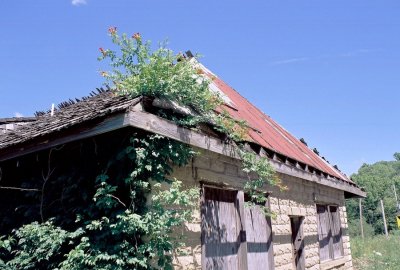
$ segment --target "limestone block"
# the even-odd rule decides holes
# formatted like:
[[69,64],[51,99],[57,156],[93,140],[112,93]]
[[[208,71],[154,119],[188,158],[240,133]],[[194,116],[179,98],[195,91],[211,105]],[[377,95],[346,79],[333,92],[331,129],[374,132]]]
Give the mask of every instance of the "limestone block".
[[306,267],[307,270],[320,270],[319,264],[318,263],[309,267]]
[[225,164],[225,174],[235,176],[239,175],[238,174],[238,166],[230,164]]
[[209,157],[205,156],[204,156],[199,155],[194,158],[193,165],[196,167],[204,169],[209,169],[211,166],[211,159]]
[[306,202],[308,202],[308,203],[313,201],[313,193],[303,191],[301,195],[302,195],[302,199]]
[[293,267],[294,267],[292,262],[288,263],[288,264],[275,267],[275,270],[284,270],[293,269]]
[[288,205],[291,207],[298,207],[299,205],[300,204],[296,201],[292,199],[293,200],[289,200]]
[[285,254],[292,254],[292,247],[291,243],[287,244],[281,244],[275,245],[273,246],[274,256],[279,256]]
[[342,239],[343,243],[348,242],[350,241],[348,240],[350,240],[348,235],[344,235],[343,237],[342,235]]
[[285,205],[281,205],[277,208],[279,209],[279,213],[282,215],[288,215],[290,214],[289,207],[290,206]]
[[183,184],[186,185],[195,185],[196,183],[196,182],[193,178],[192,172],[192,168],[188,166],[180,167],[176,166],[178,167],[174,167],[172,175],[172,177],[176,178],[179,180],[184,181]]
[[353,269],[353,266],[352,261],[349,261],[345,263],[345,269]]
[[347,243],[343,243],[344,250],[345,249],[350,249],[350,242],[345,242]]
[[304,224],[311,225],[315,225],[316,223],[316,217],[312,215],[308,215],[307,212],[304,220]]
[[192,232],[196,232],[200,233],[201,231],[201,224],[199,223],[189,223],[185,224],[187,230],[191,231]]
[[224,163],[224,162],[214,159],[211,161],[211,165],[210,169],[215,172],[222,173],[225,171],[225,167],[226,163]]
[[270,196],[269,199],[270,204],[271,206],[274,205],[278,205],[279,199],[275,197]]
[[293,215],[300,216],[304,216],[306,215],[306,211],[305,208],[295,207],[290,207],[290,214]]
[[[288,254],[279,255],[274,257],[275,266],[278,267],[290,264],[292,268],[292,253]],[[288,269],[292,269],[290,268],[285,268]]]
[[307,236],[316,236],[318,232],[317,229],[316,225],[313,224],[312,226],[309,225],[304,227],[304,234]]
[[280,205],[284,205],[289,206],[289,200],[287,199],[278,199],[279,206]]
[[278,214],[275,220],[275,223],[280,225],[289,224],[290,224],[290,219],[288,215],[280,214]]
[[313,258],[309,258],[305,260],[305,267],[308,269],[313,267],[317,265],[318,267],[319,262],[319,258],[317,257],[311,257]]
[[272,228],[273,232],[278,235],[286,234],[290,235],[291,233],[291,229],[290,224],[278,224],[274,226],[272,226]]
[[192,270],[196,269],[201,269],[201,246],[196,246],[194,247],[188,247],[182,250],[183,254],[175,254],[173,262],[174,266],[174,269],[178,269],[180,270],[187,269]]
[[243,171],[243,167],[238,167],[238,176],[242,178],[248,178],[248,173],[247,173]]
[[308,258],[306,259],[315,257],[317,258],[319,257],[319,253],[318,249],[312,248],[311,248],[305,251],[305,258]]
[[270,204],[270,210],[274,213],[276,214],[280,214],[280,209],[279,205],[274,204]]

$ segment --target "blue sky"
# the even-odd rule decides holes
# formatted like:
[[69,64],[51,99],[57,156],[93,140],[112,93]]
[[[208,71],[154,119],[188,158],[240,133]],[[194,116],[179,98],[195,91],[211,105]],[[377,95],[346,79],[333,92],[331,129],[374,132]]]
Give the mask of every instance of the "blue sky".
[[185,51],[189,49],[203,55],[202,61],[205,65],[297,137],[304,137],[311,147],[317,147],[321,154],[348,174],[355,172],[362,163],[371,163],[381,160],[391,160],[394,152],[400,152],[400,1],[339,0],[335,1],[306,0],[286,1],[208,1],[68,0],[25,0],[7,1],[0,1],[0,117],[10,117],[19,114],[30,116],[34,111],[48,109],[55,103],[71,98],[84,96],[103,83],[98,71],[104,68],[97,60],[99,47],[107,48],[110,44],[107,32],[108,26],[116,26],[120,32],[132,33],[140,32],[144,39],[150,39],[155,43],[168,38],[170,46],[174,51]]

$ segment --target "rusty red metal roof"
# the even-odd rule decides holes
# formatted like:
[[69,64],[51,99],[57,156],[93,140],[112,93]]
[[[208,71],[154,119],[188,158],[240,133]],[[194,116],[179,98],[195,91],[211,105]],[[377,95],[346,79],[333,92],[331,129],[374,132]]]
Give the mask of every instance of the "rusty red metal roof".
[[235,90],[217,76],[200,64],[212,82],[210,86],[211,90],[220,92],[226,104],[226,108],[233,118],[246,121],[250,127],[249,132],[250,139],[257,144],[272,151],[305,164],[331,176],[352,184],[355,183],[346,176],[337,170],[315,153],[299,140],[292,135],[270,117],[264,113],[242,96]]

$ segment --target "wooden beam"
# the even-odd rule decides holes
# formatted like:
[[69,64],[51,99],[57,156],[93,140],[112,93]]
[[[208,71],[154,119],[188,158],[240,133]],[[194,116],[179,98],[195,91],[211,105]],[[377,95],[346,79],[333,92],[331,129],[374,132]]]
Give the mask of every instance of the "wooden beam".
[[238,269],[248,270],[247,253],[247,249],[246,228],[246,217],[244,211],[244,192],[240,190],[239,190],[237,194],[236,201],[235,205],[238,212],[239,218],[237,221],[239,226],[240,230],[239,237],[239,246],[238,251],[237,253],[239,262],[238,265]]
[[141,111],[133,111],[128,114],[128,120],[130,125],[147,131],[156,133],[176,140],[184,143],[204,149],[238,159],[237,149],[234,145],[226,143],[220,139],[214,138],[186,128],[177,126],[174,122],[167,120],[152,114]]
[[[66,132],[61,132],[56,136],[43,137],[43,140],[36,139],[30,143],[29,142],[18,147],[11,147],[5,152],[0,152],[0,162],[38,151],[75,141],[95,136],[129,126],[138,128],[165,136],[193,146],[237,159],[240,159],[237,153],[237,146],[231,143],[227,143],[224,141],[183,127],[179,127],[173,122],[143,111],[139,103],[128,112],[116,114],[91,125],[87,125],[78,127],[73,127]],[[278,161],[274,152],[274,158],[269,160],[272,165],[278,173],[280,173],[296,177],[344,191],[362,197],[366,197],[366,193],[356,187],[344,183],[339,180],[331,180]]]
[[[131,111],[128,116],[130,125],[142,129],[162,135],[190,145],[234,158],[239,159],[239,156],[237,155],[236,146],[224,142],[220,140],[183,127],[179,127],[173,122],[159,117],[152,114],[141,111]],[[269,160],[271,164],[279,174],[280,173],[303,179],[323,185],[348,192],[361,197],[366,197],[366,193],[354,186],[346,184],[340,180],[331,180],[327,179],[322,175],[317,175],[313,173],[307,172],[276,160]]]
[[384,229],[386,237],[390,236],[388,234],[388,232],[386,218],[385,213],[384,206],[382,198],[380,201],[382,216],[384,224]]
[[366,193],[362,191],[358,188],[353,186],[347,185],[339,180],[329,180],[322,176],[319,176],[315,174],[281,163],[273,160],[268,160],[277,172],[299,178],[303,179],[323,185],[348,192],[362,197],[366,197]]
[[224,188],[229,187],[239,190],[243,190],[242,189],[247,180],[248,179],[230,175],[223,174],[225,173],[220,173],[214,172],[210,170],[198,168],[196,168],[196,177],[195,179],[200,182],[210,183],[214,183],[214,185],[224,187]]
[[362,200],[363,199],[359,198],[359,214],[360,220],[359,218],[360,223],[360,227],[361,235],[362,239],[364,239],[363,221],[362,206]]

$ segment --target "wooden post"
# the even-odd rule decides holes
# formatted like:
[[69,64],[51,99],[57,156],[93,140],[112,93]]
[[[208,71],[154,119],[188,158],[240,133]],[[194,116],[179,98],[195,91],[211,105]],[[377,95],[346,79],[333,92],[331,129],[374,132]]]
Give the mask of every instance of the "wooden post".
[[384,224],[385,234],[387,238],[388,236],[388,232],[387,227],[385,214],[384,209],[383,200],[381,198],[380,202],[381,204],[382,213]]
[[247,250],[246,229],[246,224],[244,208],[245,207],[244,202],[244,192],[242,191],[238,191],[236,201],[237,201],[237,205],[236,206],[238,211],[239,217],[238,224],[237,224],[240,229],[239,238],[240,243],[239,244],[239,248],[237,252],[237,254],[239,262],[239,269],[247,270],[248,269],[247,256]]
[[363,240],[364,238],[363,223],[362,207],[362,200],[363,199],[359,198],[359,210],[360,222],[361,236]]

